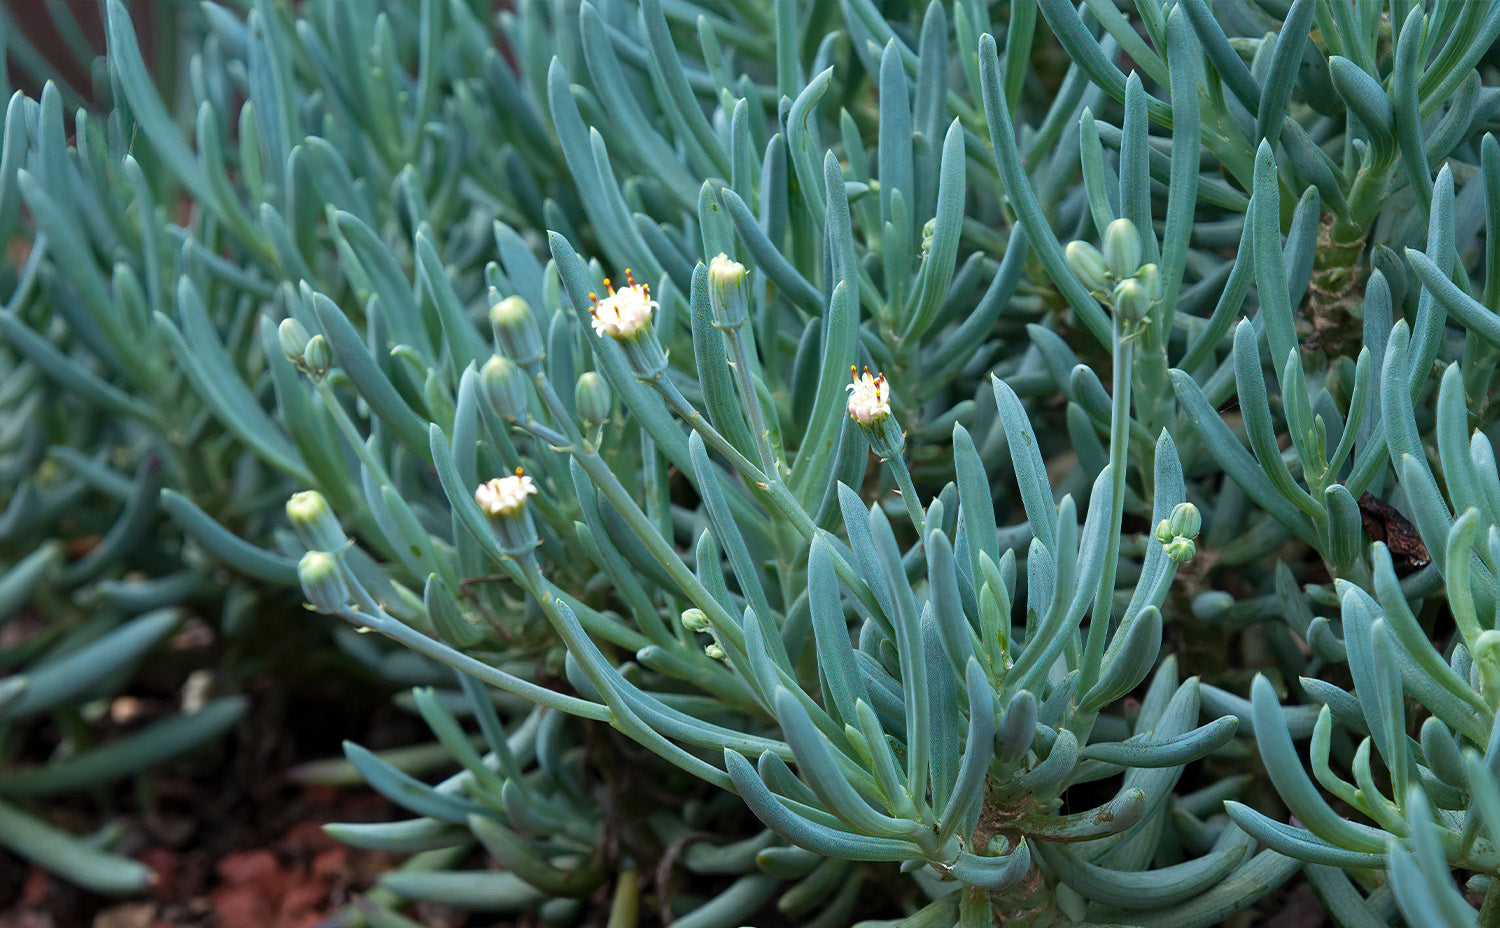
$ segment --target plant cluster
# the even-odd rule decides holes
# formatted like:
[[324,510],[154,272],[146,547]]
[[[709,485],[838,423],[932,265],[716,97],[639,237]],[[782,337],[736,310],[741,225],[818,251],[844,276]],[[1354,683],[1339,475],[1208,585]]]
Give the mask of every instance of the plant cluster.
[[[933,2],[524,2],[495,18],[480,1],[206,4],[182,18],[179,78],[152,79],[123,0],[107,0],[106,107],[66,114],[63,87],[10,98],[0,159],[0,229],[27,248],[0,316],[7,502],[0,536],[18,555],[0,583],[1,616],[36,592],[100,612],[46,657],[1,653],[0,724],[92,696],[171,625],[174,606],[217,584],[251,605],[296,586],[312,609],[347,620],[340,646],[418,687],[410,701],[457,772],[435,786],[352,743],[347,762],[412,819],[329,829],[349,843],[415,854],[356,917],[399,926],[398,900],[434,900],[487,912],[534,912],[545,924],[732,926],[777,916],[798,925],[1217,926],[1303,874],[1340,926],[1500,924],[1500,478],[1493,449],[1500,417],[1500,90],[1495,73],[1500,4],[1253,0]],[[10,803],[26,771],[0,779],[0,841],[79,880],[78,844]],[[93,495],[124,507],[91,554],[65,565],[54,524]],[[207,709],[167,722],[183,747],[226,724]],[[100,747],[89,770],[124,775],[137,750]],[[134,557],[150,578],[87,585]]]

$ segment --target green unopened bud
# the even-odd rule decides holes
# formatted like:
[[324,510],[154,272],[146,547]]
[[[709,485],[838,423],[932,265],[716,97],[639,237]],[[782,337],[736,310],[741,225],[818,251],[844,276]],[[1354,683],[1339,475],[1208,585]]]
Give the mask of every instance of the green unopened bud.
[[935,238],[936,228],[936,218],[929,219],[923,226],[921,241],[921,253],[924,257],[930,252]]
[[302,367],[310,376],[319,377],[326,375],[332,365],[332,352],[327,340],[323,335],[319,334],[312,337],[307,343],[302,355]]
[[310,339],[310,335],[306,328],[297,320],[293,318],[287,318],[280,322],[277,332],[278,338],[283,351],[288,360],[296,363],[300,361]]
[[694,633],[703,633],[708,631],[710,627],[710,622],[705,612],[695,607],[685,610],[681,615],[681,621],[684,627]]
[[1136,273],[1142,261],[1142,252],[1140,236],[1134,223],[1127,219],[1122,218],[1112,221],[1105,231],[1101,250],[1108,270],[1117,279],[1129,278]]
[[1119,319],[1126,324],[1138,323],[1148,316],[1150,308],[1150,299],[1144,287],[1137,281],[1131,278],[1127,278],[1116,285],[1111,296],[1111,302]]
[[1196,552],[1195,544],[1191,539],[1179,536],[1172,539],[1165,547],[1166,554],[1172,560],[1180,564],[1192,559]]
[[1486,630],[1480,634],[1474,645],[1473,658],[1473,674],[1481,695],[1491,707],[1500,706],[1500,631]]
[[480,375],[485,394],[497,415],[504,419],[513,419],[519,416],[526,410],[528,402],[526,375],[516,363],[502,355],[493,355],[481,368]]
[[1159,269],[1155,263],[1149,263],[1141,266],[1134,276],[1146,291],[1149,298],[1153,303],[1161,299],[1161,287]]
[[1201,530],[1202,520],[1200,512],[1194,504],[1186,502],[1175,505],[1168,520],[1168,527],[1173,536],[1189,538],[1195,538]]
[[705,655],[714,660],[727,661],[727,655],[721,646],[717,643],[711,643],[704,648]]
[[1091,244],[1078,239],[1069,243],[1065,251],[1065,257],[1069,267],[1091,294],[1101,296],[1109,292],[1111,288],[1107,267],[1103,255]]
[[1171,530],[1170,519],[1162,519],[1157,525],[1154,532],[1154,537],[1157,542],[1163,545],[1169,544],[1174,536]]
[[324,613],[333,613],[344,607],[350,599],[350,591],[336,558],[331,554],[321,551],[308,551],[299,561],[298,574],[307,602],[315,610]]
[[437,574],[430,574],[427,579],[423,594],[423,606],[436,631],[447,642],[458,647],[472,647],[483,638],[483,629],[466,619],[453,593],[442,583]]
[[1184,502],[1176,505],[1168,518],[1160,521],[1156,527],[1154,534],[1155,539],[1164,546],[1167,556],[1178,563],[1184,563],[1194,556],[1196,550],[1194,540],[1201,528],[1201,515],[1194,504]]
[[347,538],[335,516],[321,493],[309,490],[293,494],[286,503],[285,510],[299,539],[307,550],[335,552],[342,550],[347,543]]
[[509,296],[500,300],[491,307],[490,320],[498,349],[518,365],[525,366],[539,362],[546,356],[540,331],[531,308],[525,299],[519,296]]
[[580,418],[587,427],[596,428],[609,419],[612,409],[612,395],[607,382],[595,371],[586,371],[579,377],[575,387],[575,404]]
[[721,253],[712,259],[709,266],[709,292],[714,324],[723,329],[737,328],[748,320],[749,293],[748,274],[745,266]]

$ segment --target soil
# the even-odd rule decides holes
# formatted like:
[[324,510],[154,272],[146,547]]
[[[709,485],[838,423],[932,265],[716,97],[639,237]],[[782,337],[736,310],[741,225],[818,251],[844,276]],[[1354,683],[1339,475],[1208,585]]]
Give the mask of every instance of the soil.
[[[0,928],[345,928],[345,915],[378,880],[406,856],[348,848],[324,834],[319,826],[328,822],[379,822],[411,817],[357,781],[346,787],[299,784],[294,773],[340,757],[344,738],[376,751],[429,743],[432,737],[418,718],[394,707],[391,688],[339,653],[301,609],[271,608],[256,615],[255,647],[193,619],[120,694],[85,714],[94,742],[105,743],[179,710],[194,677],[210,676],[209,692],[243,694],[249,708],[237,726],[216,742],[98,793],[68,793],[33,805],[55,825],[82,836],[110,827],[121,835],[111,848],[148,864],[156,873],[155,886],[139,898],[109,898],[87,892],[0,848]],[[423,928],[536,928],[537,919],[474,914],[431,904],[416,904],[402,911]],[[45,720],[27,728],[7,748],[7,763],[22,767],[45,762],[61,738],[53,721]],[[45,620],[31,612],[7,623],[3,645],[15,645],[47,628]],[[601,728],[598,749],[618,758],[632,757],[639,749]],[[647,881],[647,891],[676,884],[683,874],[673,871]],[[620,788],[645,792],[660,786],[623,780]],[[787,928],[774,911],[760,928]],[[489,862],[477,852],[463,867],[484,867]],[[262,668],[246,677],[245,666]]]
[[[158,880],[147,897],[125,900],[101,897],[78,888],[0,849],[0,928],[308,928],[325,923],[401,860],[391,855],[345,847],[321,832],[320,825],[332,821],[379,821],[402,817],[393,806],[367,789],[299,785],[285,775],[296,763],[339,756],[341,739],[350,737],[376,750],[416,742],[421,724],[391,708],[386,693],[327,679],[289,692],[267,671],[238,686],[251,703],[239,725],[217,743],[99,795],[70,795],[45,804],[46,813],[56,825],[83,835],[109,824],[122,834],[115,848],[153,868]],[[110,702],[109,711],[91,725],[103,741],[173,711],[177,694],[152,687],[150,675]],[[55,742],[56,732],[40,725],[21,746],[23,762],[39,762]],[[444,918],[430,924],[463,924]]]

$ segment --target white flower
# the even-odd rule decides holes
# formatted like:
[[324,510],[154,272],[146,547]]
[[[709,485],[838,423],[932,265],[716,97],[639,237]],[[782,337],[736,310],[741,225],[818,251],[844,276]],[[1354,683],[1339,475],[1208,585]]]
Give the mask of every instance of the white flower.
[[746,274],[745,266],[730,258],[723,252],[711,259],[709,267],[710,278],[712,282],[721,286],[737,285],[742,282]]
[[892,413],[884,374],[872,376],[868,368],[864,369],[863,374],[857,374],[855,368],[851,366],[852,383],[846,388],[850,394],[847,407],[850,417],[862,425],[871,425],[889,417]]
[[650,326],[653,311],[659,308],[659,303],[650,298],[649,288],[646,284],[636,285],[628,268],[626,274],[628,285],[616,292],[609,280],[604,281],[610,295],[605,300],[598,300],[596,294],[590,294],[593,305],[591,309],[593,327],[597,335],[623,339],[633,338]]
[[499,517],[515,514],[524,508],[527,496],[538,492],[531,477],[524,475],[518,467],[516,475],[493,479],[479,486],[475,493],[475,501],[484,512],[491,516]]

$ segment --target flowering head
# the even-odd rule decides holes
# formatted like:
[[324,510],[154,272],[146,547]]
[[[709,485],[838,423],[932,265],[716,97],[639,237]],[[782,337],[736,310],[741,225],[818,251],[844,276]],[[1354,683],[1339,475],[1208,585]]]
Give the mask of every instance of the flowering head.
[[475,501],[488,516],[501,550],[510,555],[515,556],[532,551],[539,542],[534,524],[526,505],[527,497],[538,492],[534,481],[518,467],[513,476],[492,479],[476,488]]
[[649,328],[654,310],[659,308],[659,303],[651,298],[648,284],[635,284],[631,271],[626,269],[627,286],[616,291],[607,277],[604,282],[609,295],[601,302],[594,293],[590,293],[592,322],[596,334],[622,340],[635,338]]
[[536,493],[537,489],[531,477],[524,475],[521,468],[517,468],[515,475],[493,479],[479,486],[475,493],[475,501],[486,514],[497,518],[515,514],[524,509],[526,497]]
[[845,388],[850,394],[847,406],[849,416],[861,425],[869,426],[891,415],[891,410],[886,380],[883,374],[872,376],[867,366],[861,375],[855,366],[851,365],[852,383]]
[[710,303],[715,325],[725,329],[738,327],[747,321],[749,298],[748,273],[744,265],[730,258],[723,252],[711,259],[709,266],[709,289]]
[[889,388],[884,374],[872,375],[867,367],[860,373],[851,365],[852,383],[846,388],[850,394],[847,406],[849,415],[859,426],[874,452],[883,459],[889,459],[900,455],[904,446],[904,435],[891,410]]

